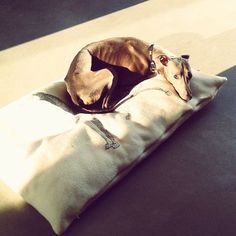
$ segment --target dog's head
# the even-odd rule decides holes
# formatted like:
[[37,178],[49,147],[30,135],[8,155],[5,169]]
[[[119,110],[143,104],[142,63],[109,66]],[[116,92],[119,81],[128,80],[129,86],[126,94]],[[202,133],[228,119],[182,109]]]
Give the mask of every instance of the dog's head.
[[192,95],[190,87],[190,81],[192,77],[191,69],[189,63],[188,64],[189,55],[183,55],[180,57],[169,57],[165,55],[161,55],[158,57],[159,63],[162,66],[159,68],[157,68],[160,74],[162,74],[173,86],[179,95],[183,100],[188,101],[192,98]]

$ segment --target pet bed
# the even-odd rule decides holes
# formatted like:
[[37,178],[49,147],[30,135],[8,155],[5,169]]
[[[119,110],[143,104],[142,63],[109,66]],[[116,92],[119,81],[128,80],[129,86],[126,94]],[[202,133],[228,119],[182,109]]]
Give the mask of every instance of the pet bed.
[[73,114],[35,95],[38,91],[48,93],[58,97],[67,104],[64,81],[57,81],[18,100],[0,110],[0,178],[17,193],[21,195],[26,202],[30,204],[49,221],[54,231],[58,234],[62,234],[72,222],[96,199],[131,170],[134,166],[146,157],[174,132],[185,120],[204,106],[214,98],[222,84],[226,81],[225,77],[209,75],[193,70],[193,76],[191,83],[193,98],[188,102],[183,101],[176,93],[173,87],[166,80],[159,76],[145,81],[134,87],[130,93],[131,97],[117,108],[115,112],[103,114]]

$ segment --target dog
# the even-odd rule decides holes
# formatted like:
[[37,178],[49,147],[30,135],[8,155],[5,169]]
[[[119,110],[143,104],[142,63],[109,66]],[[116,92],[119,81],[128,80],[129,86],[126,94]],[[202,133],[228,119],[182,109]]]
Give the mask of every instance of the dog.
[[35,95],[39,97],[61,107],[65,110],[75,114],[79,112],[86,113],[105,113],[114,111],[118,106],[129,98],[122,100],[131,90],[134,86],[146,79],[153,77],[157,74],[159,74],[172,84],[176,91],[183,100],[188,101],[192,98],[190,86],[190,82],[192,75],[190,66],[188,62],[189,55],[183,55],[180,57],[175,57],[165,50],[158,46],[153,45],[136,38],[128,37],[116,38],[107,39],[89,44],[80,50],[73,60],[66,75],[65,80],[66,88],[71,99],[71,105],[66,104],[58,98],[52,95],[40,92]]
[[153,77],[158,73],[171,83],[181,98],[188,102],[192,97],[190,86],[190,80],[192,76],[190,65],[188,64],[189,55],[183,55],[179,57],[170,56],[160,47],[148,43],[136,38],[130,37],[121,37],[119,38],[113,38],[91,43],[81,49],[72,61],[65,79],[66,88],[73,102],[78,108],[81,111],[94,113],[99,112],[104,113],[114,111],[117,101],[124,97],[132,87],[144,80]]

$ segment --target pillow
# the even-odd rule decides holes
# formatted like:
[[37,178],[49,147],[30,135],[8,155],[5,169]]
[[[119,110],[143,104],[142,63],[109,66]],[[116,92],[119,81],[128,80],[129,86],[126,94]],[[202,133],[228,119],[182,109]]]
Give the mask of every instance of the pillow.
[[[172,85],[159,76],[145,81],[136,86],[131,92],[132,97],[117,108],[116,112],[104,114],[80,114],[74,115],[49,102],[42,100],[38,97],[31,94],[5,107],[0,110],[0,178],[16,192],[21,195],[23,199],[39,211],[50,223],[54,231],[58,234],[62,234],[67,228],[86,208],[92,202],[123,177],[138,163],[166,139],[189,117],[213,99],[221,85],[226,81],[225,77],[207,75],[197,71],[193,71],[193,77],[191,81],[191,86],[193,93],[193,98],[188,102],[184,102],[176,93]],[[56,95],[66,102],[64,81],[52,84],[44,89],[38,90]]]

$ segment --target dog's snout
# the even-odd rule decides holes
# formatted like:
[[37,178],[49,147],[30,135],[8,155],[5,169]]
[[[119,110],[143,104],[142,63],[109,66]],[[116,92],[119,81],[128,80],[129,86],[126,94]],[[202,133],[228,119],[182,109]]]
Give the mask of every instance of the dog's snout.
[[187,75],[188,79],[189,81],[192,77],[192,73],[190,72],[188,72],[188,77]]
[[190,94],[188,94],[187,97],[187,101],[191,100],[192,99],[192,95]]

